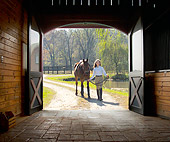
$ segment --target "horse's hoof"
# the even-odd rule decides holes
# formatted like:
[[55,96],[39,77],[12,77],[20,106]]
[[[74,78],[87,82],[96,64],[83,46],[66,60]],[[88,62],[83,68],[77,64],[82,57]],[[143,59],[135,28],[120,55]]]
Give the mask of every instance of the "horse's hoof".
[[88,99],[91,99],[91,97],[88,97]]
[[77,93],[74,94],[77,96]]

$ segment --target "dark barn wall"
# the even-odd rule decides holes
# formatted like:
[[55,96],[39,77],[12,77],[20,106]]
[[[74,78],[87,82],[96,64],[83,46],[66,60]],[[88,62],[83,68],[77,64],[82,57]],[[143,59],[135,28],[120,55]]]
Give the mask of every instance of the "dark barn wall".
[[[168,13],[164,15],[159,19],[144,32],[145,42],[145,70],[149,72],[145,74],[146,85],[145,86],[145,93],[147,104],[149,104],[146,109],[151,112],[161,116],[170,118],[170,66],[170,12],[168,12]],[[150,72],[149,71],[155,71],[153,72],[148,73]]]
[[156,71],[161,70],[170,69],[170,13],[167,14],[162,17],[162,18],[157,21],[145,31],[145,69],[147,71]]
[[22,78],[22,46],[24,42],[26,46],[27,44],[27,15],[26,11],[22,8],[21,0],[1,0],[0,5],[0,57],[3,56],[3,63],[0,59],[0,112],[11,111],[16,115],[21,114],[22,110],[22,106],[24,93],[20,93],[24,90],[22,90],[23,87],[21,86]]

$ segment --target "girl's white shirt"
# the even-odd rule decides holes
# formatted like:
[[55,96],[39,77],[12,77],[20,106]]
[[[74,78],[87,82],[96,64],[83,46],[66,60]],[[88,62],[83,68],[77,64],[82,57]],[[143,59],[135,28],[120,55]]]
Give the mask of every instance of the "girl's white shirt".
[[99,66],[97,68],[96,66],[93,70],[93,74],[91,78],[90,77],[90,81],[92,79],[97,75],[98,76],[102,75],[107,76],[107,75],[103,67]]

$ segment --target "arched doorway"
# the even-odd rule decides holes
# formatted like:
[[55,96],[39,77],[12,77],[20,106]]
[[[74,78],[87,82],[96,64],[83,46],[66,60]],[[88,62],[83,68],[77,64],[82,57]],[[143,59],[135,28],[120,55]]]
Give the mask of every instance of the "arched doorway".
[[[55,100],[52,101],[53,105],[52,104],[46,109],[64,109],[64,107],[67,109],[91,109],[100,109],[98,110],[107,109],[128,109],[128,44],[127,35],[117,30],[112,28],[108,29],[100,28],[101,29],[90,28],[91,23],[86,22],[86,29],[83,24],[83,27],[66,29],[62,28],[54,30],[44,35],[44,47],[45,53],[43,56],[45,61],[44,66],[45,72],[46,74],[44,86],[50,87],[52,90],[56,90],[59,101]],[[96,93],[96,89],[94,84],[90,83],[90,93],[91,99],[88,99],[86,93],[86,87],[84,87],[85,94],[85,98],[82,100],[80,92],[76,98],[75,94],[75,83],[74,78],[74,74],[70,74],[70,70],[66,72],[69,73],[69,76],[63,75],[63,78],[61,78],[62,71],[61,66],[69,66],[68,69],[69,69],[71,63],[72,70],[74,70],[74,64],[78,62],[83,59],[87,59],[88,57],[88,62],[91,66],[91,74],[92,76],[93,64],[96,59],[101,59],[102,63],[102,67],[110,74],[110,78],[104,85],[103,91],[106,91],[103,94],[103,101],[101,102],[97,100]],[[59,89],[56,87],[51,87],[49,85],[49,83],[55,84],[63,87]],[[71,81],[69,85],[63,84],[68,82]],[[53,61],[55,66],[53,67],[54,71],[52,71]],[[54,61],[51,57],[55,56]],[[73,27],[82,23],[71,26]],[[69,102],[71,99],[74,103]],[[124,84],[124,86],[120,86],[120,84]],[[62,79],[65,82],[61,83]],[[86,82],[85,80],[84,85],[86,86]],[[95,27],[98,27],[97,23]],[[63,88],[65,88],[62,94]],[[50,69],[47,71],[48,67]],[[61,107],[63,103],[63,108]],[[70,87],[70,90],[67,89]],[[64,80],[69,80],[65,81]]]
[[[130,89],[129,103],[129,107],[130,109],[140,113],[143,114],[143,94],[145,92],[140,90],[144,90],[143,85],[141,85],[143,80],[137,81],[136,80],[136,76],[132,78],[130,84],[131,84],[129,89]],[[32,109],[35,110],[37,110],[33,108],[35,108],[39,105],[40,108],[42,108],[42,102],[40,98],[42,98],[42,92],[38,93],[37,94],[36,89],[33,83],[33,81],[31,81],[31,85],[29,86],[35,91],[32,91],[34,95],[32,95],[31,104]],[[78,27],[85,27],[90,28],[92,25],[93,29],[95,27],[100,27],[104,28],[105,27],[109,28],[111,27],[103,24],[86,23],[82,22],[84,23],[70,24],[68,24],[61,27],[69,27],[73,28]],[[133,51],[133,54],[130,54],[130,58],[131,59],[133,59],[133,64],[135,60],[136,61],[139,61],[134,58],[131,57],[132,55],[136,55],[136,53],[137,53],[142,56],[138,57],[140,58],[139,62],[143,60],[143,46],[141,45],[140,46],[140,50],[135,50],[135,51],[131,49],[132,47],[130,44],[129,49],[130,47],[130,52],[128,53],[132,53],[131,50]],[[142,28],[142,24],[140,18],[139,21],[137,24],[137,29],[135,29],[134,33],[139,30],[141,31]],[[142,41],[142,34],[144,34],[140,32],[140,36],[134,34],[133,37],[131,33],[130,39],[131,38],[137,37],[139,41]],[[41,88],[38,88],[41,81],[41,76],[37,81],[37,85],[36,85],[38,89],[37,90]],[[131,64],[132,60],[130,60],[130,70],[132,72]],[[141,75],[138,74],[137,77],[142,78]],[[38,94],[41,94],[41,97],[38,97]],[[42,66],[42,58],[41,60],[41,68]],[[142,67],[142,65],[144,63],[140,63]],[[132,45],[136,46],[134,43]],[[38,51],[41,51],[42,53],[42,49]],[[143,73],[143,69],[139,71],[142,71]],[[135,76],[136,74],[136,69],[135,71]],[[34,70],[34,74],[35,76],[35,72]],[[39,78],[37,77],[35,77],[33,78]],[[139,85],[136,84],[140,83],[139,84]],[[140,43],[142,44],[142,42]],[[135,81],[134,79],[135,77]]]

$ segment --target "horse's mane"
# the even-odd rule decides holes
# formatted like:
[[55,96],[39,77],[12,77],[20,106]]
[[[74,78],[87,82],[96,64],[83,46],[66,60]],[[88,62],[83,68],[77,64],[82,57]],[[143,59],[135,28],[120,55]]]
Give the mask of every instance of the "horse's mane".
[[79,62],[78,62],[74,64],[74,69],[76,67]]
[[80,65],[83,61],[83,60],[78,61],[80,62],[75,63],[74,68],[74,69]]

